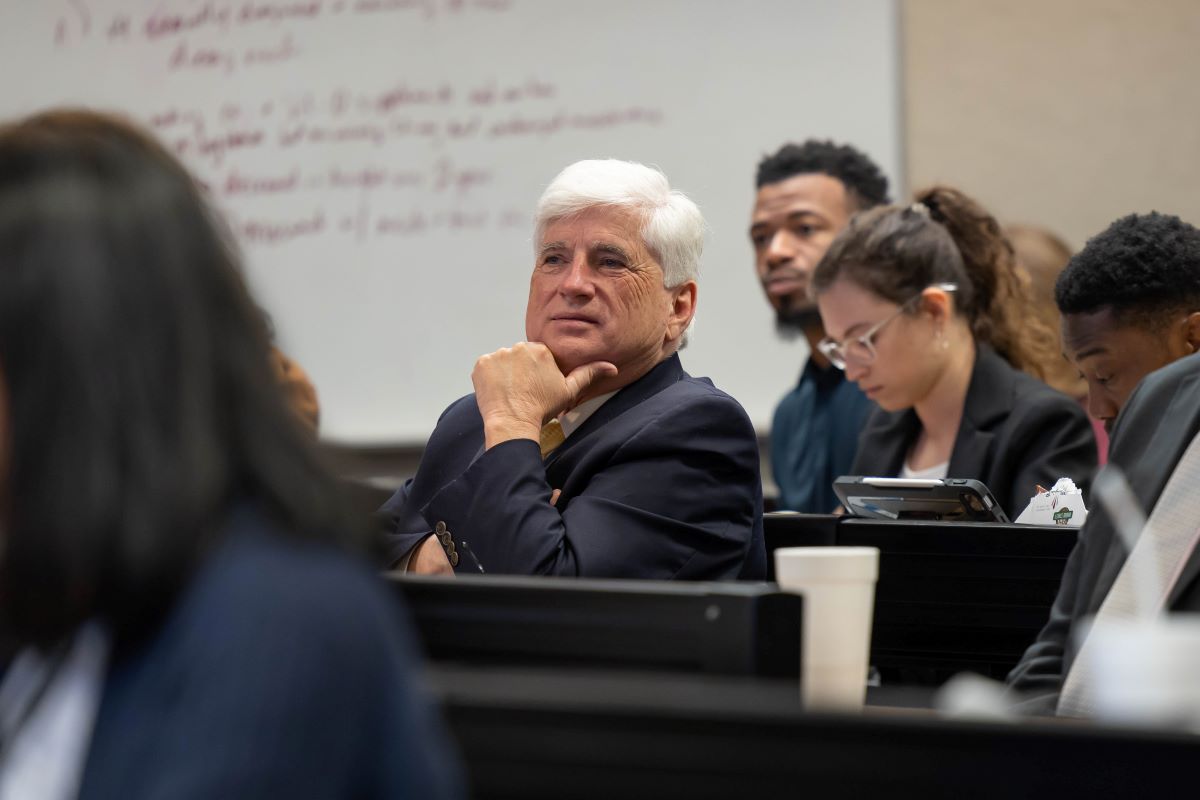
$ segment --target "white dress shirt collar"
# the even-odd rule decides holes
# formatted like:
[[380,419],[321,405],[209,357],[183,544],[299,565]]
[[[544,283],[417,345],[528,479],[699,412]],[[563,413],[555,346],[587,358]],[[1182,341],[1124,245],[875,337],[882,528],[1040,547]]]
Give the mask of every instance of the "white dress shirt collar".
[[563,430],[564,438],[568,438],[609,399],[617,392],[613,391],[590,399],[559,416],[558,420]]

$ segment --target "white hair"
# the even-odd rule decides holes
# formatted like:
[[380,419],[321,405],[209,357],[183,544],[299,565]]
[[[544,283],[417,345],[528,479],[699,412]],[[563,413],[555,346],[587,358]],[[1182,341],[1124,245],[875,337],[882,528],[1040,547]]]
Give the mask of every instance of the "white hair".
[[[684,194],[671,190],[667,177],[659,170],[639,163],[612,159],[578,161],[563,169],[544,191],[537,205],[535,216],[535,250],[539,246],[545,230],[553,222],[576,215],[595,207],[610,206],[630,209],[640,214],[643,220],[641,232],[644,244],[658,259],[663,271],[663,283],[666,288],[674,288],[690,280],[698,281],[700,260],[704,242],[705,224],[698,206]],[[680,348],[686,343],[688,336],[686,330],[680,340]]]
[[537,206],[535,218],[537,246],[547,226],[555,221],[576,215],[596,206],[612,206],[631,209],[643,217],[642,235],[644,243],[660,261],[664,274],[664,286],[671,288],[698,277],[705,227],[703,218],[696,204],[680,192],[672,191],[665,175],[659,170],[635,162],[608,159],[578,161],[561,171],[542,194]]

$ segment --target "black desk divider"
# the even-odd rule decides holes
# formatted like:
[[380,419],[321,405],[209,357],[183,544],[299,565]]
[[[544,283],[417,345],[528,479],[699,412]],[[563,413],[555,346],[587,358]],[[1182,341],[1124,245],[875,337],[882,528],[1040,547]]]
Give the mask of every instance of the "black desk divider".
[[1075,528],[1007,524],[922,521],[886,521],[826,515],[769,514],[764,517],[764,532],[773,575],[773,551],[779,547],[832,545],[878,547],[880,556],[870,661],[881,673],[885,684],[939,685],[959,671],[971,671],[1002,680],[1047,621],[1068,555],[1079,534]]
[[1066,560],[1077,539],[1078,529],[989,523],[895,522],[847,519],[838,524],[838,545],[879,547],[881,554],[875,606],[871,658],[886,682],[939,684],[957,672],[967,670],[1002,680],[1045,625],[1061,579]]
[[723,675],[795,678],[799,677],[802,597],[778,591],[771,583],[703,583],[495,576],[446,579],[405,576],[391,579],[410,610],[428,655],[434,662],[653,670]]
[[768,553],[768,579],[775,580],[773,552],[782,547],[813,546],[830,546],[836,544],[836,533],[841,517],[830,514],[806,514],[784,511],[764,514],[764,536]]
[[882,712],[837,716],[802,713],[796,700],[795,684],[697,676],[628,675],[443,668],[433,670],[432,683],[463,758],[474,798],[537,800],[634,798],[751,799],[969,798],[983,800],[1133,797],[1171,797],[1187,793],[1200,753],[1200,736],[1091,728],[1081,725],[1031,721],[1020,724],[966,722]]

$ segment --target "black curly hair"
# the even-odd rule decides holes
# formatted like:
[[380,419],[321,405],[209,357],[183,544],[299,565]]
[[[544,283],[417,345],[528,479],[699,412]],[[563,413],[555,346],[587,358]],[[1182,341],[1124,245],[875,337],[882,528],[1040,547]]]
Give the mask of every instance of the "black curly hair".
[[756,178],[756,189],[801,174],[819,173],[835,178],[843,184],[856,210],[862,210],[889,203],[888,180],[875,163],[865,154],[850,145],[838,145],[833,142],[810,139],[801,144],[787,143],[775,153],[764,157],[758,164]]
[[1090,313],[1109,308],[1122,323],[1152,328],[1168,320],[1170,313],[1179,310],[1200,310],[1200,230],[1175,216],[1153,212],[1144,215],[1132,214],[1116,220],[1104,231],[1088,240],[1084,248],[1070,260],[1056,282],[1055,299],[1061,314]]

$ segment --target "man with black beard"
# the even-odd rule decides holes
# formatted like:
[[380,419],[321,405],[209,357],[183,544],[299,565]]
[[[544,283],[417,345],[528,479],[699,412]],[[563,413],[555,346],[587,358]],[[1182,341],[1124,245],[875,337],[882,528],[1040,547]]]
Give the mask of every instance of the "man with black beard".
[[825,335],[815,304],[807,297],[810,276],[837,233],[843,229],[855,212],[888,202],[888,180],[867,156],[850,146],[809,139],[801,145],[788,144],[759,163],[756,177],[757,195],[750,228],[757,275],[776,314],[777,330],[788,339],[802,334],[809,343],[810,355],[796,387],[781,400],[774,413],[770,442],[773,477],[780,490],[779,508],[825,514],[839,505],[831,485],[835,478],[849,472],[857,446],[858,434],[874,405],[819,353],[816,345]]

